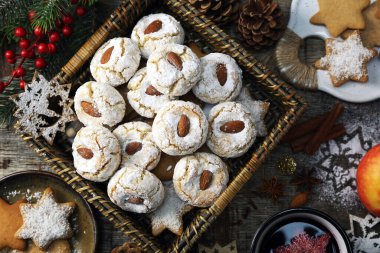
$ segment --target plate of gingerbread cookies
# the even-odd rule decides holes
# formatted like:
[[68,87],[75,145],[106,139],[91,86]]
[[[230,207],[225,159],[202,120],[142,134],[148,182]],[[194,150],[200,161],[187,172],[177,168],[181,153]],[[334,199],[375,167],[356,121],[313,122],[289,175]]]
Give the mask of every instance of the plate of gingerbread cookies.
[[97,228],[92,211],[88,203],[81,198],[79,194],[57,176],[49,172],[33,171],[26,171],[15,173],[5,177],[0,180],[0,221],[2,225],[0,228],[0,252],[5,253],[31,253],[58,252],[62,253],[81,252],[95,252]]
[[[378,56],[380,49],[380,2],[372,0],[294,0],[292,3],[290,20],[288,26],[289,30],[279,44],[276,51],[276,56],[279,68],[288,81],[301,88],[313,90],[322,90],[340,99],[350,102],[360,103],[367,102],[380,98],[380,60]],[[296,48],[289,50],[289,47],[299,47],[305,38],[318,37],[325,41],[325,55],[311,66],[299,60]],[[292,55],[293,62],[288,60],[290,51]],[[297,43],[288,43],[292,41]]]

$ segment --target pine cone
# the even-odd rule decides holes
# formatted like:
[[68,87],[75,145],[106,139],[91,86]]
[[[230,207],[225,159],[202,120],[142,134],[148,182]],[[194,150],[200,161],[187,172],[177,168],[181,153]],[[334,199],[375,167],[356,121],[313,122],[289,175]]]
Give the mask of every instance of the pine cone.
[[286,26],[285,20],[282,12],[278,4],[273,2],[273,0],[252,0],[241,10],[240,17],[238,23],[238,30],[242,37],[243,37],[247,44],[257,49],[261,49],[262,47],[274,45],[282,36],[285,30]]
[[138,245],[134,243],[130,243],[126,242],[121,246],[117,247],[114,249],[113,249],[111,253],[142,253],[143,251]]
[[230,21],[236,20],[238,17],[240,2],[239,0],[188,0],[190,4],[191,4],[210,19],[219,24],[225,24]]

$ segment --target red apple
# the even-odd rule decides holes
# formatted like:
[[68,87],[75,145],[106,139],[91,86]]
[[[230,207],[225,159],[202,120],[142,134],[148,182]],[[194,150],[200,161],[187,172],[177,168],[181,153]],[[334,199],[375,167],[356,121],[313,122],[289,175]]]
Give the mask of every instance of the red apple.
[[373,214],[380,217],[380,144],[374,147],[367,152],[360,162],[358,167],[357,174],[357,188],[359,196],[364,206]]

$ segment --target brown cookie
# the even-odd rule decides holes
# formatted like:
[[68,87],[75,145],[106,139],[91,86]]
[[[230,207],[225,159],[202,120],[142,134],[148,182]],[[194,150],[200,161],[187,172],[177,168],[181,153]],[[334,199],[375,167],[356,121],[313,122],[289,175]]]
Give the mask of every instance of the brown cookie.
[[364,29],[366,25],[362,12],[366,8],[370,5],[370,0],[318,0],[320,10],[310,20],[311,24],[321,25],[325,25],[333,37],[337,37],[347,29]]
[[70,243],[66,240],[57,240],[52,243],[47,250],[42,250],[33,243],[31,241],[28,245],[27,249],[26,249],[22,251],[19,250],[10,252],[11,253],[70,253],[72,252],[71,249]]
[[15,234],[20,227],[21,227],[23,223],[22,218],[20,211],[20,205],[26,202],[26,200],[22,199],[11,205],[10,206],[7,202],[0,198],[0,225],[1,223],[0,230],[0,249],[7,247],[14,249],[21,250],[25,249],[26,245],[25,240],[15,238]]

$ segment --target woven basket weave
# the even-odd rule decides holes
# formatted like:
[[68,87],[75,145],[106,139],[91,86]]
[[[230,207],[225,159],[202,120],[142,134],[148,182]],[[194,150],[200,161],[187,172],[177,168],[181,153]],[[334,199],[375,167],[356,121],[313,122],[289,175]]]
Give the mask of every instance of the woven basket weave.
[[[41,139],[35,140],[31,137],[26,135],[21,136],[51,167],[55,172],[84,198],[97,209],[117,228],[148,252],[187,252],[215,220],[265,160],[296,120],[304,111],[306,104],[302,98],[289,86],[275,76],[272,72],[262,65],[236,41],[184,0],[165,0],[159,5],[163,12],[168,12],[180,20],[188,34],[193,36],[192,40],[196,42],[203,50],[210,52],[220,52],[231,55],[245,71],[244,82],[249,83],[249,87],[255,97],[271,101],[271,106],[267,123],[270,127],[268,136],[259,140],[242,159],[228,160],[232,168],[231,179],[228,187],[212,206],[206,209],[201,209],[194,213],[192,219],[186,226],[182,235],[172,240],[170,244],[163,238],[154,238],[141,223],[135,220],[140,218],[123,211],[112,203],[106,195],[105,191],[101,190],[77,174],[72,163],[72,158],[68,151],[61,150],[55,146],[51,146]],[[112,36],[123,34],[131,30],[138,20],[149,11],[149,7],[154,4],[155,0],[129,0],[122,3],[111,16],[91,37],[55,77],[59,83],[72,83],[79,85],[89,79],[88,61],[102,44]]]

